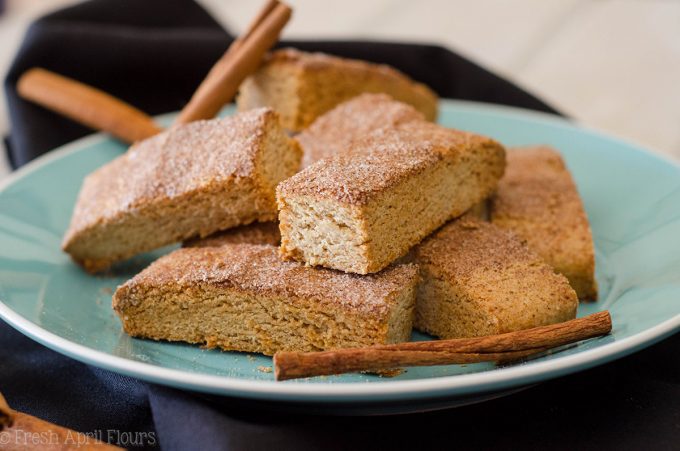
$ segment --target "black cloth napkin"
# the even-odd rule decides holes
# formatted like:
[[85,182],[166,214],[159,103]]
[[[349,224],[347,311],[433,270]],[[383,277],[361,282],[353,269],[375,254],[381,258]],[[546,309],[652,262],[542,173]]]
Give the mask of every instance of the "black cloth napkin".
[[[204,10],[190,0],[96,0],[54,13],[35,22],[29,29],[5,82],[12,129],[7,141],[10,161],[15,168],[58,146],[91,132],[78,124],[21,99],[16,92],[16,81],[23,72],[32,67],[42,67],[97,87],[122,99],[152,115],[179,110],[188,100],[214,62],[222,55],[233,39],[231,35],[220,27]],[[444,48],[433,46],[370,42],[288,42],[280,45],[327,52],[343,56],[390,64],[431,87],[442,97],[474,100],[518,106],[554,113],[554,109],[508,82]]]
[[[386,449],[441,447],[453,448],[582,449],[676,449],[680,432],[680,389],[679,334],[630,357],[578,374],[547,382],[513,395],[475,405],[435,412],[395,416],[353,417],[327,417],[276,412],[271,405],[184,392],[147,383],[76,362],[29,340],[4,323],[0,323],[0,390],[14,408],[80,431],[88,432],[130,448],[199,449]],[[44,67],[99,87],[154,115],[180,109],[216,59],[223,53],[232,39],[204,10],[189,0],[96,0],[54,13],[32,24],[5,83],[13,127],[8,142],[10,159],[16,168],[37,156],[89,132],[82,127],[17,97],[14,83],[23,71],[34,66]],[[555,113],[554,109],[517,87],[448,50],[436,46],[367,42],[289,42],[283,44],[391,64],[435,89],[441,96],[506,104]]]

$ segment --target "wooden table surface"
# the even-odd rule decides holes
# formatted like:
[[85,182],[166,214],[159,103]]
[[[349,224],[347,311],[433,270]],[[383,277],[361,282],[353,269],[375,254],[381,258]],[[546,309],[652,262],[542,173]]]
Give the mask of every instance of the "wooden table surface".
[[[640,143],[655,152],[680,160],[680,0],[423,0],[419,1],[395,0],[287,0],[295,7],[294,18],[285,31],[285,38],[319,39],[324,38],[356,38],[439,43],[465,55],[543,98],[582,123]],[[0,19],[0,75],[4,76],[28,23],[41,14],[74,2],[70,0],[8,0],[5,14]],[[242,31],[262,2],[241,0],[198,0],[232,31]],[[0,98],[0,132],[6,134],[9,127],[3,92]],[[9,171],[3,151],[0,160],[0,178]]]

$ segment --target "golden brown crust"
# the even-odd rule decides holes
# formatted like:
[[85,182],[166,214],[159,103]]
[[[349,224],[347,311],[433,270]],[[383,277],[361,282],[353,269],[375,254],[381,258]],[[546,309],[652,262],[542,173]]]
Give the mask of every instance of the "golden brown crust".
[[412,105],[429,120],[435,120],[437,113],[437,97],[427,86],[413,81],[397,70],[388,66],[338,57],[321,53],[302,52],[294,49],[282,49],[272,53],[258,71],[242,84],[237,101],[241,111],[260,106],[271,106],[281,113],[283,126],[290,130],[299,131],[310,125],[315,119],[340,103],[364,92],[384,92],[399,100]]
[[274,246],[279,246],[281,237],[278,222],[265,222],[263,223],[255,223],[226,230],[214,234],[204,238],[195,238],[184,242],[182,247],[218,247],[227,244],[262,244]]
[[586,214],[576,186],[558,151],[546,146],[511,149],[508,153],[508,164],[506,173],[499,183],[498,191],[492,202],[491,215],[493,223],[513,231],[526,240],[528,245],[556,270],[567,277],[581,299],[597,299],[597,286],[594,274],[595,265],[592,235]]
[[447,224],[417,247],[415,251],[415,262],[421,266],[423,281],[417,302],[416,327],[444,338],[453,338],[501,333],[574,319],[578,302],[575,292],[562,275],[557,274],[532,251],[515,234],[466,214],[466,216]]
[[417,270],[414,265],[403,265],[391,267],[378,274],[361,276],[324,269],[311,268],[294,262],[286,262],[279,259],[277,247],[265,245],[236,244],[217,247],[179,249],[159,259],[135,277],[118,288],[114,297],[114,308],[121,309],[128,300],[128,294],[142,286],[151,287],[177,286],[181,290],[205,284],[264,295],[314,299],[319,303],[351,311],[357,311],[366,315],[383,316],[389,313],[390,304],[386,301],[390,295],[415,281]]
[[322,158],[329,157],[342,153],[351,147],[352,142],[361,137],[366,136],[377,130],[385,128],[392,129],[411,121],[425,121],[424,115],[409,105],[396,101],[386,94],[374,94],[366,93],[342,103],[316,119],[311,125],[295,137],[304,151],[302,168],[309,166]]

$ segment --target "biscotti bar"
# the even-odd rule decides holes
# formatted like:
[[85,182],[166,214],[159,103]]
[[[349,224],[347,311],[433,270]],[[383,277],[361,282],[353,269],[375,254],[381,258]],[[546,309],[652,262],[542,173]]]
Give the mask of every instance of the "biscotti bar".
[[203,237],[220,230],[257,221],[271,221],[276,219],[275,186],[298,170],[301,154],[299,146],[282,131],[276,113],[269,109],[258,109],[228,118],[197,122],[175,127],[131,147],[129,151],[89,175],[85,180],[74,211],[70,227],[63,241],[63,249],[89,271],[96,271],[137,254],[196,236]]
[[307,267],[298,263],[281,261],[276,248],[268,245],[228,244],[220,247],[190,248],[179,249],[159,259],[138,275],[118,288],[113,296],[113,307],[120,317],[125,331],[132,336],[158,340],[181,341],[229,350],[255,352],[271,355],[280,350],[310,351],[408,341],[411,332],[418,272],[417,267],[411,264],[393,266],[378,274],[367,276],[360,276],[323,269]]
[[419,265],[422,280],[418,288],[415,327],[420,330],[442,338],[476,337],[503,333],[566,321],[575,317],[578,304],[577,296],[565,277],[557,273],[512,233],[468,215],[450,222],[414,249],[414,261]]
[[182,247],[216,247],[228,244],[265,244],[275,246],[280,245],[280,235],[278,223],[271,221],[272,222],[257,223],[236,227],[210,235],[204,238],[195,238],[184,242]]
[[504,148],[489,138],[444,128],[427,122],[413,122],[394,129],[383,129],[353,143],[352,151],[321,160],[281,183],[277,189],[281,237],[281,253],[285,258],[359,274],[366,274],[380,271],[448,220],[460,215],[492,193],[504,170]]
[[491,219],[494,224],[512,231],[527,241],[529,247],[560,273],[565,275],[581,300],[597,300],[597,285],[594,272],[595,267],[594,248],[591,231],[587,216],[576,186],[561,156],[556,150],[546,146],[511,149],[508,153],[508,163],[506,173],[499,183],[498,191],[491,204]]
[[342,103],[318,118],[307,128],[300,133],[296,137],[303,151],[302,168],[306,167],[323,158],[337,155],[352,149],[352,142],[369,135],[377,130],[397,128],[404,124],[416,121],[425,122],[424,116],[410,105],[397,101],[385,94],[363,94]]
[[371,92],[388,94],[395,99],[411,105],[419,111],[429,120],[435,120],[437,113],[437,95],[424,84],[415,82],[400,72],[388,66],[375,64],[364,61],[342,58],[320,53],[303,52],[293,49],[283,49],[274,52],[269,56],[255,74],[246,79],[240,88],[237,100],[239,110],[242,111],[257,107],[270,106],[281,114],[283,127],[292,131],[299,131],[307,127],[319,116],[341,103],[362,93]]

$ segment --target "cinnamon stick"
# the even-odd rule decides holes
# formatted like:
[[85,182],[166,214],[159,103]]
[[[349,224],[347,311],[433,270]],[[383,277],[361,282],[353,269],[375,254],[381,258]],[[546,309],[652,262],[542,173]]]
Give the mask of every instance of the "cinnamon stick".
[[205,80],[212,78],[219,77],[221,73],[225,70],[224,67],[235,52],[242,44],[244,40],[248,39],[257,28],[261,25],[264,20],[280,2],[277,0],[268,0],[264,7],[259,11],[257,16],[253,20],[243,35],[234,40],[222,57],[215,63],[202,83],[197,90],[198,91],[205,88],[209,83]]
[[13,421],[14,416],[14,412],[12,410],[8,405],[4,397],[0,392],[0,432],[6,427],[11,426]]
[[292,9],[283,3],[277,3],[273,8],[269,9],[269,4],[256,19],[252,28],[241,40],[236,40],[221,59],[215,64],[188,103],[177,118],[176,122],[181,124],[214,117],[225,104],[234,96],[243,80],[257,69],[266,53],[277,41],[282,30],[292,15]]
[[108,444],[96,438],[94,434],[88,435],[59,426],[33,416],[12,410],[5,401],[4,397],[0,393],[0,448],[4,450],[42,450],[46,449],[57,450],[122,450],[122,448]]
[[365,348],[352,348],[329,351],[305,353],[291,352],[277,352],[274,357],[275,377],[279,380],[362,371],[368,371],[405,366],[424,366],[481,362],[486,361],[512,361],[556,347],[607,334],[611,331],[611,318],[608,311],[603,311],[581,318],[557,324],[484,337],[416,342],[374,346]]
[[128,104],[100,90],[74,80],[41,68],[33,68],[24,73],[19,80],[17,86],[18,93],[24,98],[63,115],[75,121],[94,129],[107,132],[125,142],[132,143],[147,138],[156,134],[161,130],[148,115]]

